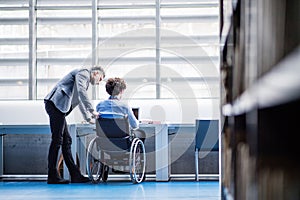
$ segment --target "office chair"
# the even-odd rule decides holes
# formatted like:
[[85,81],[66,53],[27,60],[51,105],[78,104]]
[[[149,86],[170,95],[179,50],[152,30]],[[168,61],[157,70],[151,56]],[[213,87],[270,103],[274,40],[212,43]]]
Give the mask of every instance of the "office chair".
[[202,151],[219,151],[219,120],[207,120],[197,119],[196,122],[196,128],[195,149],[195,180],[198,181],[199,179],[199,167],[198,162],[199,156],[199,152]]

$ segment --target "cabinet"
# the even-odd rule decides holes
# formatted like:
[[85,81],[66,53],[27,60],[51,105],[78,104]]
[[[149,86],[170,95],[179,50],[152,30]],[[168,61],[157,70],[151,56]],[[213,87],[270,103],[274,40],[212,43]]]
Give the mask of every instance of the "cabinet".
[[220,53],[221,57],[221,81],[222,87],[221,93],[222,127],[222,172],[221,177],[222,199],[235,199],[239,200],[256,199],[262,200],[271,199],[300,199],[300,151],[298,138],[300,131],[299,121],[300,103],[300,0],[220,0],[220,17],[221,15],[220,39],[222,46]]

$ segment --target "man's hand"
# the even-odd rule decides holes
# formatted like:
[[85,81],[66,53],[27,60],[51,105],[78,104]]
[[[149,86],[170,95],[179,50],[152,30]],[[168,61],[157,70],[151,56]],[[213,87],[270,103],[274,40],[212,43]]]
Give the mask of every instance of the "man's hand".
[[90,123],[85,120],[84,120],[80,122],[82,123],[80,124],[87,124]]
[[95,124],[95,119],[91,119],[89,122],[89,124]]
[[99,115],[99,113],[95,111],[93,111],[92,114],[92,118],[93,118],[97,119]]

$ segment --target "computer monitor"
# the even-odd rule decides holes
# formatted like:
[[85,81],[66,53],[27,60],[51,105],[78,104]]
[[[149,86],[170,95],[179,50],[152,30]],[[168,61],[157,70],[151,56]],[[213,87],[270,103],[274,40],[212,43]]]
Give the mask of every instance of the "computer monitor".
[[132,108],[133,113],[138,121],[139,119],[139,108],[135,107],[136,108]]

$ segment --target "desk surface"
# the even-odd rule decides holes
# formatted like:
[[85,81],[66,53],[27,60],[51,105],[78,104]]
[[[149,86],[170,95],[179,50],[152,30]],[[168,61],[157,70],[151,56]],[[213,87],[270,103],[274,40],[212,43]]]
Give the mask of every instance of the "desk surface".
[[[10,134],[49,134],[51,133],[49,124],[0,124],[0,133],[1,135]],[[191,128],[195,127],[195,124],[168,124],[170,123],[163,124],[165,123],[157,124],[153,124],[141,123],[139,128],[151,128],[168,125],[167,126],[169,130],[180,128]],[[80,123],[78,124],[71,124],[68,126],[73,126],[75,125],[77,130],[77,136],[83,136],[90,133],[94,133],[95,129],[95,125],[93,124],[84,124]]]
[[23,125],[0,125],[0,134],[37,134],[49,134],[51,133],[49,124],[35,124],[33,125],[25,124]]
[[[166,126],[166,124],[169,130],[170,130],[182,128],[194,128],[195,126],[195,124],[174,124],[166,123],[156,124],[142,123],[138,126],[142,129],[149,128],[153,128],[161,126]],[[96,128],[94,124],[76,124],[77,134],[77,136],[81,137],[82,136],[86,136],[86,135],[95,133],[95,130]]]

